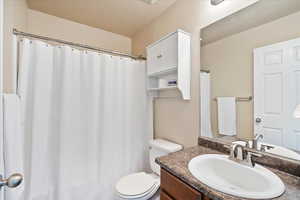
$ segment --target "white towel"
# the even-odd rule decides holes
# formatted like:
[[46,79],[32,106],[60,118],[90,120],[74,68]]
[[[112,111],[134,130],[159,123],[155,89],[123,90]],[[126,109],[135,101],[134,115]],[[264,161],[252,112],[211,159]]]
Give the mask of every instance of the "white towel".
[[[21,104],[20,100],[18,96],[14,94],[4,94],[2,99],[3,99],[3,109],[4,139],[4,147],[5,173],[7,177],[14,173],[19,173],[24,174],[23,161],[24,155],[23,157],[24,147],[23,145],[24,141],[23,132],[21,118]],[[17,188],[13,189],[6,189],[6,199],[13,199],[20,200],[24,189],[24,182]]]
[[231,136],[236,135],[236,101],[235,97],[219,97],[217,98],[218,108],[218,124],[219,134]]
[[211,108],[210,103],[211,99],[210,92],[210,74],[201,72],[200,75],[200,94],[201,102],[200,106],[201,116],[200,118],[201,122],[200,121],[201,127],[201,131],[200,135],[203,136],[211,138],[213,137],[211,125]]

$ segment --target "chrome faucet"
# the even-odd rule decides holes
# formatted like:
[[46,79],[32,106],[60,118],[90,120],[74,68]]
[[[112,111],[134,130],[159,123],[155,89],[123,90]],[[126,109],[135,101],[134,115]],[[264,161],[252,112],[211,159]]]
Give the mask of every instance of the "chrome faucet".
[[259,150],[258,147],[258,143],[260,139],[263,139],[263,135],[261,134],[257,134],[252,141],[252,148],[258,150]]
[[[262,157],[262,155],[258,153],[250,151],[251,150],[247,149],[243,146],[239,144],[232,144],[230,147],[230,155],[229,159],[244,165],[251,167],[255,167],[255,162],[253,161],[253,157]],[[239,156],[239,148],[241,151],[241,156]]]
[[255,138],[247,142],[246,147],[251,148],[256,150],[265,152],[270,149],[274,148],[275,147],[265,144],[261,144],[259,148],[258,142],[259,144],[259,140],[264,138],[262,134],[258,134],[254,137]]

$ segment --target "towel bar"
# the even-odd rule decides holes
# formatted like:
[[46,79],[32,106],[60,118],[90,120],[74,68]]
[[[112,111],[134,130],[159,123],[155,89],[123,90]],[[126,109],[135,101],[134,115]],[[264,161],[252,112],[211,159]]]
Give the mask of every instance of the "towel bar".
[[[253,99],[253,97],[251,96],[247,97],[236,97],[236,101],[252,101]],[[214,98],[215,102],[217,99],[218,98]]]

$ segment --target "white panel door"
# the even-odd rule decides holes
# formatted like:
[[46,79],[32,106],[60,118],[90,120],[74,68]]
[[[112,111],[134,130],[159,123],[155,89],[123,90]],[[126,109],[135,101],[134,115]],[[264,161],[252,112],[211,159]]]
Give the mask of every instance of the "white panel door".
[[300,150],[300,120],[293,117],[293,112],[297,104],[300,104],[300,39],[293,40],[259,48],[254,50],[254,126],[255,134],[263,133],[265,142],[278,145],[283,146],[297,150]]
[[[288,73],[288,81],[287,86],[289,89],[287,111],[289,115],[290,114],[293,113],[296,106],[296,105],[300,104],[300,37],[299,39],[293,40],[289,42],[289,46],[288,50],[290,65]],[[296,150],[300,151],[300,119],[297,119],[290,115],[289,121],[290,125],[287,128],[287,133],[288,135],[284,140],[288,147],[292,148]]]

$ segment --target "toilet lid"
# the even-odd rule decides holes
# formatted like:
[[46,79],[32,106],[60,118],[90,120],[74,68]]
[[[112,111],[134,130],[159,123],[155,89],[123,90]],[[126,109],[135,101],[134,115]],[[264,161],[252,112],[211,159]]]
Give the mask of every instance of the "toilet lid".
[[121,194],[127,196],[134,196],[139,195],[145,193],[153,188],[156,183],[157,183],[156,179],[149,175],[144,172],[140,172],[142,173],[137,173],[126,176],[120,179],[116,185],[116,190]]

